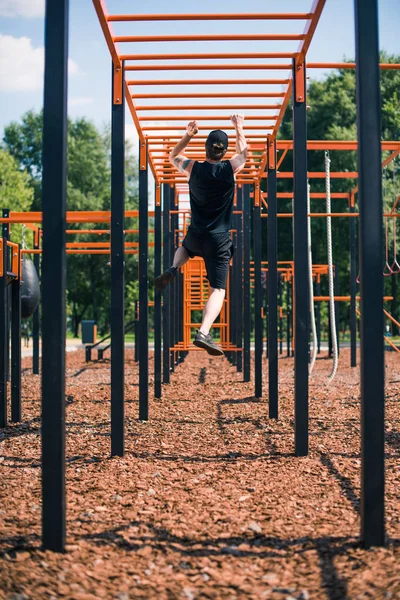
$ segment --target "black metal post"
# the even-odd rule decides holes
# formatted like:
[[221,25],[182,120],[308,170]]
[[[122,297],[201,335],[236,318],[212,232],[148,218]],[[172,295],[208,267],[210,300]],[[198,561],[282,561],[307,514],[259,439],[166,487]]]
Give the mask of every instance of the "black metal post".
[[240,349],[237,353],[237,372],[243,372],[243,195],[244,197],[243,186],[237,187],[237,210],[240,214],[237,214],[237,246],[236,251],[237,255],[236,274],[235,280],[236,284],[237,307],[236,316],[236,327],[237,345]]
[[291,286],[289,278],[286,283],[286,304],[287,308],[286,321],[286,328],[287,350],[287,357],[290,357],[291,335],[291,316],[292,318],[291,311]]
[[21,283],[20,279],[12,280],[11,287],[11,374],[11,422],[17,422],[21,421]]
[[[171,350],[170,359],[170,367],[172,374],[175,370],[175,351],[171,349],[175,347],[176,325],[176,278],[170,283],[170,292],[169,296],[170,302],[170,346]],[[176,215],[170,213],[170,232],[169,236],[170,252],[170,267],[172,265],[175,249],[175,233]],[[171,186],[170,191],[170,211],[175,210],[175,190]]]
[[278,277],[278,294],[279,316],[279,354],[282,355],[283,353],[283,322],[282,311],[283,301],[282,276],[279,272]]
[[[161,293],[155,287],[154,294],[154,392],[155,398],[161,398],[162,394],[162,387],[161,383],[162,375],[161,371],[162,363],[161,345],[162,343],[162,310]],[[156,277],[161,274],[162,232],[162,223],[161,204],[155,206],[154,245],[154,269]]]
[[148,381],[149,370],[148,366],[149,354],[148,344],[149,328],[148,305],[148,154],[146,142],[140,142],[141,150],[140,155],[141,157],[139,167],[139,308],[140,312],[139,323],[139,419],[144,421],[148,419]]
[[3,275],[0,279],[0,428],[3,428],[7,426],[7,370],[6,355],[7,351],[6,342],[7,331],[8,313],[7,308],[8,304],[7,302],[8,296],[6,272],[8,263],[7,256],[6,239],[2,237],[3,243],[3,252],[1,258],[3,265]]
[[65,348],[66,326],[65,298],[66,294],[66,260],[65,245],[66,211],[67,145],[67,75],[68,53],[68,0],[47,0],[45,26],[45,63],[42,160],[43,168],[42,185],[43,237],[42,277],[42,404],[42,525],[44,549],[60,552],[64,551],[66,527],[65,463]]
[[[125,187],[125,107],[124,99],[121,103],[114,102],[114,86],[116,85],[117,67],[112,64],[112,117],[111,140],[111,456],[124,456],[124,380],[125,329],[124,318],[125,306],[124,297],[124,245]],[[124,70],[122,65],[122,79],[124,76]],[[124,97],[121,89],[122,99]]]
[[269,310],[268,301],[269,293],[268,276],[268,272],[266,272],[265,287],[265,309],[266,331],[266,342],[265,346],[266,358],[268,359],[269,354],[268,350],[268,346],[269,342],[268,343],[269,329]]
[[308,454],[308,347],[309,297],[308,284],[309,274],[307,250],[307,135],[306,108],[306,69],[305,64],[299,66],[294,59],[293,64],[293,158],[294,180],[294,263],[295,325],[295,450],[296,456],[304,456]]
[[134,324],[134,362],[138,363],[139,359],[139,317],[139,302],[137,299],[135,302]]
[[[33,315],[33,320],[32,339],[33,349],[32,368],[33,374],[39,374],[39,353],[40,331],[40,307],[41,305],[40,302],[37,308]],[[36,270],[40,281],[40,254],[34,254],[33,261]],[[40,238],[38,235],[38,239],[35,242],[34,248],[39,250],[40,244]]]
[[[317,353],[320,354],[321,350],[321,303],[319,300],[317,303],[316,301],[317,311],[316,309],[317,315],[316,321],[317,339]],[[319,280],[317,280],[316,289],[317,296],[321,296],[321,284]]]
[[268,176],[267,180],[268,188],[268,281],[267,285],[268,293],[268,334],[267,338],[268,346],[268,378],[269,418],[278,419],[278,331],[277,312],[278,290],[277,246],[277,181],[276,164],[273,167],[268,169]]
[[[175,354],[173,350],[175,337],[175,301],[176,297],[175,292],[175,287],[176,279],[174,279],[169,286],[169,306],[170,336],[169,340],[170,354],[170,371],[172,374],[175,370]],[[175,204],[174,200],[175,196],[174,192],[174,188],[170,187],[169,189],[170,199],[169,207],[170,207],[170,226],[168,242],[169,244],[170,267],[172,263],[174,255],[174,241],[175,219],[175,215],[171,213],[175,208]]]
[[382,222],[381,147],[381,113],[378,26],[378,0],[355,0],[356,77],[357,107],[359,194],[359,233],[361,304],[361,362],[360,366],[361,398],[361,445],[362,467],[361,494],[361,538],[366,547],[383,545],[385,541],[384,480],[384,344],[382,332],[384,327],[383,308],[383,273],[382,250],[383,245]]
[[[238,347],[237,334],[237,314],[238,306],[237,285],[236,281],[238,274],[238,264],[237,241],[237,230],[233,237],[235,246],[235,250],[232,262],[232,266],[230,272],[230,341],[233,346]],[[238,352],[232,351],[231,362],[233,366],[237,365]],[[238,223],[237,214],[234,218],[235,229],[237,229]]]
[[[337,343],[338,355],[340,355],[340,321],[339,314],[340,303],[335,300],[335,321],[336,333]],[[334,273],[334,295],[339,297],[339,266],[336,262]]]
[[262,398],[262,360],[263,338],[262,303],[261,268],[262,251],[261,206],[254,206],[253,211],[253,227],[254,261],[254,321],[255,343],[254,363],[255,367],[255,398]]
[[[163,323],[163,383],[170,383],[170,321],[169,317],[170,307],[170,288],[168,285],[163,294],[163,307],[162,307]],[[163,240],[163,270],[165,271],[170,265],[170,251],[169,234],[170,226],[169,221],[170,213],[170,186],[167,184],[163,184]]]
[[[5,358],[6,362],[6,377],[8,382],[10,379],[9,356],[10,358],[10,303],[11,305],[10,288],[6,283],[7,290],[6,291],[6,312],[7,316],[6,323],[6,334],[5,338],[6,350],[6,354]],[[3,238],[5,241],[4,250],[6,257],[7,270],[9,263],[9,254],[11,250],[6,243],[7,240],[10,240],[10,228],[8,223],[2,223],[2,230]],[[2,214],[3,218],[9,218],[10,209],[6,208],[2,210]]]
[[[356,305],[356,286],[357,282],[356,251],[356,226],[355,217],[349,218],[350,232],[350,343],[351,367],[357,366],[357,328]],[[350,213],[354,213],[355,211],[354,205],[350,205]]]
[[244,382],[250,382],[250,351],[251,329],[251,300],[250,277],[250,185],[246,183],[243,187],[243,334],[243,366]]

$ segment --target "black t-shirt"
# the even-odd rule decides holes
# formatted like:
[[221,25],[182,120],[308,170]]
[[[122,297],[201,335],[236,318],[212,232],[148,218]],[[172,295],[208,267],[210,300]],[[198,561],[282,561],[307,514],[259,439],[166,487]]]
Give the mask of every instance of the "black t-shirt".
[[228,232],[231,228],[235,183],[233,170],[229,159],[218,163],[200,162],[194,161],[189,182],[191,213],[191,230],[200,233],[211,233]]

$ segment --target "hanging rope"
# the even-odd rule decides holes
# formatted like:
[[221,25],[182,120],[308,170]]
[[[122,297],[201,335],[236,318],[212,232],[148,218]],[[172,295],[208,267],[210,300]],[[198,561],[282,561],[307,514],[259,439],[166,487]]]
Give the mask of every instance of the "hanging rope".
[[311,323],[312,341],[312,345],[311,358],[309,368],[309,374],[311,375],[315,364],[317,353],[317,336],[315,314],[314,299],[313,278],[312,267],[313,263],[312,258],[311,229],[310,204],[310,185],[308,182],[307,187],[307,228],[308,250],[309,283],[309,299]]
[[26,228],[25,224],[22,224],[22,249],[26,250]]
[[394,241],[393,256],[394,260],[393,263],[390,268],[391,268],[392,274],[395,274],[400,273],[400,265],[397,260],[397,225],[396,218],[394,218],[393,221],[393,231]]
[[383,272],[383,276],[387,277],[392,275],[392,270],[389,264],[389,233],[388,224],[388,220],[386,217],[385,222],[385,244],[386,248],[385,257],[386,260],[385,265]]
[[[332,230],[331,217],[327,216],[327,242],[328,264],[329,299],[329,304],[331,327],[331,331],[333,355],[333,364],[331,372],[328,379],[329,384],[334,378],[336,374],[338,365],[338,349],[335,314],[334,287],[333,260],[332,241]],[[326,199],[326,211],[329,216],[331,213],[331,201],[330,178],[330,159],[329,152],[325,152],[325,177]]]

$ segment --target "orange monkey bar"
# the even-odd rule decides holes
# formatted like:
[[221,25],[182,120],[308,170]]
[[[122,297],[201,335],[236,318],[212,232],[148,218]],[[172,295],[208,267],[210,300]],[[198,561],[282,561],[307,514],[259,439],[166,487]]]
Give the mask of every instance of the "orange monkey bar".
[[[114,102],[120,104],[125,96],[142,145],[152,138],[151,132],[167,132],[176,133],[177,126],[166,126],[164,120],[179,121],[183,119],[180,114],[164,118],[158,114],[153,117],[143,115],[142,111],[159,111],[156,101],[174,97],[180,100],[179,107],[168,107],[170,111],[195,110],[182,102],[188,98],[264,98],[284,99],[281,104],[272,104],[268,107],[278,113],[270,116],[248,116],[249,125],[246,129],[250,143],[257,139],[262,140],[261,159],[250,174],[256,178],[263,172],[266,155],[267,134],[273,139],[281,122],[288,103],[292,87],[292,65],[288,60],[295,59],[299,65],[303,64],[326,0],[314,0],[310,12],[242,13],[142,14],[108,14],[106,0],[92,0],[116,70],[114,86]],[[178,44],[189,42],[194,43],[235,41],[240,46],[241,42],[300,42],[295,52],[195,52],[149,53],[142,50],[134,53],[120,51],[120,44],[149,44],[171,42]],[[210,21],[216,22],[231,21],[286,21],[299,22],[303,25],[301,31],[290,33],[197,33],[193,34],[168,32],[169,22]],[[140,72],[173,71],[214,71],[218,70],[243,71],[289,71],[289,76],[277,78],[247,79],[236,78],[230,79],[141,79]],[[119,27],[121,23],[151,23],[156,21],[165,23],[165,32],[161,35],[147,34],[131,35],[115,33],[112,26]],[[243,91],[187,93],[182,86],[222,86],[229,85],[264,86],[265,90],[247,92]],[[157,183],[175,183],[181,180],[177,171],[172,171],[169,179],[163,178],[161,172],[155,168],[153,147],[149,144],[149,163]],[[202,61],[191,65],[180,62],[173,64],[147,64],[142,62],[151,60]],[[199,115],[196,120],[202,121],[217,121],[213,127],[221,126],[224,119],[223,115],[208,117]],[[138,99],[153,99],[152,108],[135,105]],[[249,61],[243,64],[221,62],[209,64],[209,59],[221,61],[243,59]],[[124,63],[126,75],[134,71],[136,79],[121,79],[121,68]],[[258,59],[272,59],[278,62],[261,65],[251,61]],[[160,142],[163,148],[169,151],[171,147],[170,141],[161,136]],[[181,90],[163,92],[161,87],[180,86]],[[240,110],[256,110],[253,106],[246,104]],[[249,162],[257,156],[250,147]],[[267,87],[283,85],[286,89],[275,90]],[[143,86],[152,88],[149,93],[142,92]],[[271,127],[266,127],[260,122],[271,121]],[[216,111],[228,109],[214,104]],[[226,102],[231,111],[237,106]],[[161,127],[153,124],[163,120]],[[208,106],[201,106],[197,110],[204,110]],[[253,126],[252,121],[258,121]]]

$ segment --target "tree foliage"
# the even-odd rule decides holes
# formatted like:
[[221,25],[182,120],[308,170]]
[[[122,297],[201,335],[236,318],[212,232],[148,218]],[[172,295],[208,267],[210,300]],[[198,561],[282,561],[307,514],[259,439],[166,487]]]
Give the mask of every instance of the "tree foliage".
[[[356,109],[356,84],[355,71],[351,69],[341,69],[332,72],[322,80],[313,80],[309,82],[307,103],[309,107],[307,114],[308,139],[313,140],[325,139],[330,140],[357,140]],[[382,140],[400,140],[400,70],[381,70],[382,128]],[[349,219],[333,219],[333,255],[340,274],[339,281],[340,296],[348,294],[350,285],[349,234]],[[400,193],[400,162],[397,158],[390,166],[383,170],[383,185],[384,209],[389,211]],[[327,264],[326,220],[322,218],[312,219],[312,240],[313,260],[315,264]],[[330,151],[331,171],[357,171],[357,153],[352,151]],[[292,229],[290,220],[282,219],[279,223],[279,260],[288,260],[292,253]],[[399,274],[385,279],[385,294],[394,297],[390,309],[392,314],[399,319]],[[308,152],[308,171],[325,171],[324,151]],[[331,188],[332,192],[349,192],[358,184],[356,179],[331,179]],[[280,137],[284,139],[292,139],[292,111],[288,108],[280,132]],[[348,199],[333,199],[331,209],[335,212],[344,212],[348,210]],[[348,305],[340,304],[341,329],[344,330],[349,324]],[[389,254],[393,258],[395,227],[389,220],[388,226],[389,232],[388,238]],[[325,200],[311,199],[311,212],[325,212]],[[289,151],[281,166],[281,171],[292,171],[293,154]],[[310,179],[311,191],[322,192],[325,188],[324,180]],[[382,63],[400,63],[400,56],[392,56],[382,52],[380,58]],[[280,179],[278,191],[291,191],[292,181]],[[280,212],[291,210],[291,201],[280,200]],[[327,281],[322,281],[322,295],[327,294]],[[382,270],[384,266],[386,248],[382,249]],[[397,226],[398,242],[400,237],[400,222]],[[389,153],[383,153],[384,160]],[[392,328],[397,334],[397,328]]]
[[33,187],[32,189],[30,178],[26,172],[20,170],[16,159],[6,150],[0,148],[0,209],[9,208],[15,211],[26,211],[30,209],[33,199]]
[[[110,129],[101,132],[87,119],[68,120],[68,153],[67,210],[74,211],[110,210]],[[73,332],[77,334],[80,321],[84,318],[95,318],[101,331],[107,330],[110,322],[110,272],[108,255],[69,255],[67,261],[67,302],[69,321]],[[19,123],[14,122],[6,127],[3,140],[5,148],[4,152],[13,162],[18,173],[28,186],[30,196],[28,201],[21,209],[15,202],[9,206],[15,210],[40,210],[42,163],[41,149],[42,143],[43,114],[30,111],[24,115]],[[126,210],[137,209],[137,164],[127,143],[126,162]],[[131,282],[137,280],[137,262],[134,256],[127,256],[126,262],[127,298],[127,312],[130,317],[134,310],[129,301],[132,295]],[[82,234],[68,235],[68,241],[109,241],[110,235]],[[67,224],[70,230],[97,228],[97,224]],[[138,228],[137,218],[126,223],[127,228]],[[100,228],[109,229],[109,224],[102,224]],[[24,198],[22,192],[19,197]]]

